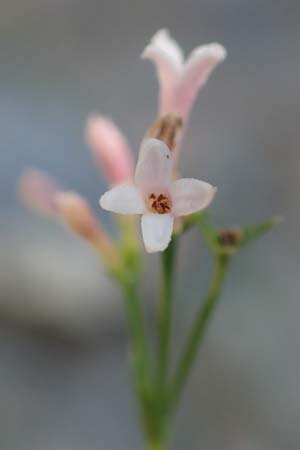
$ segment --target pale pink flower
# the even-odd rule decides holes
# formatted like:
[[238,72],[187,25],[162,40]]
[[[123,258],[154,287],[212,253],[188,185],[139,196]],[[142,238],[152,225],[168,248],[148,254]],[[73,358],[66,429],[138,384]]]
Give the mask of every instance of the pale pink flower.
[[159,117],[171,112],[179,115],[184,121],[187,119],[194,102],[199,91],[206,82],[213,70],[226,56],[226,51],[223,46],[217,43],[213,43],[197,47],[191,52],[186,61],[184,61],[183,51],[174,39],[171,38],[168,31],[164,29],[158,31],[153,37],[151,41],[142,54],[142,57],[153,61],[156,66],[158,78],[160,86],[160,100]]
[[116,126],[110,119],[100,116],[93,115],[88,119],[86,127],[86,139],[95,162],[102,172],[110,185],[112,185],[126,182],[133,179],[134,166],[132,153],[124,136]]
[[117,264],[117,253],[114,245],[101,224],[95,217],[86,200],[78,194],[67,192],[63,192],[52,178],[38,170],[31,169],[24,172],[19,181],[18,193],[21,200],[26,206],[52,218],[63,222],[68,225],[73,232],[90,243],[100,252],[107,263],[112,267]]
[[62,192],[57,195],[55,200],[58,214],[64,223],[75,233],[93,245],[102,255],[111,266],[117,264],[117,252],[110,238],[99,222],[95,217],[87,201],[83,197],[76,193],[72,192]]
[[144,243],[147,251],[152,252],[162,251],[166,249],[171,239],[175,217],[188,215],[206,208],[212,200],[217,189],[205,182],[194,179],[184,179],[172,180],[173,162],[170,151],[164,142],[156,139],[146,139],[142,143],[135,172],[134,183],[121,184],[106,192],[100,199],[100,205],[106,210],[121,214],[142,214],[141,226]]
[[58,213],[66,224],[77,234],[92,242],[97,236],[99,232],[99,227],[97,221],[86,200],[78,194],[73,192],[61,192],[56,197],[55,201]]
[[21,200],[26,206],[43,214],[51,216],[55,216],[56,212],[55,197],[59,191],[58,185],[54,179],[41,171],[34,169],[29,169],[24,171],[20,178],[18,186],[18,193]]

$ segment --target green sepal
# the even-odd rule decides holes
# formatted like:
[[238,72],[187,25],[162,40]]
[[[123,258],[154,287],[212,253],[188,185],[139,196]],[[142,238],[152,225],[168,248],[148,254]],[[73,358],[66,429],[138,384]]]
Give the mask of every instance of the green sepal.
[[268,232],[272,230],[274,226],[282,222],[281,218],[276,217],[261,223],[243,227],[234,227],[223,229],[217,229],[212,222],[210,214],[207,212],[202,213],[197,213],[187,217],[184,222],[181,232],[182,233],[196,225],[200,230],[206,242],[211,250],[214,254],[232,255],[236,253],[240,250],[258,239]]

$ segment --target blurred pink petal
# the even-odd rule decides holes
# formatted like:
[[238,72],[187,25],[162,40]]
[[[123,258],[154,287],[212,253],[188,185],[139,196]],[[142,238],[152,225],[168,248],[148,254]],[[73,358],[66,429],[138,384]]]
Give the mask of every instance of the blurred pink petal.
[[156,66],[157,74],[160,86],[160,109],[159,116],[169,113],[173,110],[174,92],[183,67],[183,54],[181,49],[175,41],[170,36],[168,30],[159,30],[153,37],[149,45],[145,49],[142,54],[142,58],[152,60]]
[[33,169],[27,170],[21,175],[18,188],[18,193],[20,198],[24,205],[41,213],[52,216],[56,214],[55,198],[59,191],[58,186],[54,180],[43,172]]
[[113,243],[101,224],[96,218],[87,201],[77,193],[71,192],[62,192],[57,195],[55,200],[58,214],[63,221],[73,232],[81,237],[97,248],[106,261],[112,266],[117,263],[117,252]]
[[175,95],[176,112],[180,114],[184,119],[188,116],[199,91],[204,85],[212,72],[217,65],[225,59],[226,55],[226,50],[220,44],[214,43],[196,48],[190,55],[185,64],[182,73],[181,78],[176,90]]
[[117,184],[127,182],[133,178],[134,165],[132,153],[125,138],[113,122],[107,118],[100,116],[93,116],[89,118],[86,127],[86,139],[96,163],[106,178],[109,184]]

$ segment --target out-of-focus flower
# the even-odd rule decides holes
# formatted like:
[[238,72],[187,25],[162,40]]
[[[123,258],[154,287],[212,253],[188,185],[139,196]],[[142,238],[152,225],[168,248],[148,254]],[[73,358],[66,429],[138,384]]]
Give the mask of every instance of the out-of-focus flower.
[[95,239],[98,233],[98,225],[94,216],[91,211],[89,206],[86,200],[76,193],[72,192],[62,192],[57,195],[56,199],[56,203],[58,214],[60,214],[66,223],[75,233],[80,235],[86,239],[91,241]]
[[19,186],[19,196],[22,202],[28,207],[53,218],[64,222],[79,236],[84,239],[96,248],[110,267],[115,267],[117,263],[117,253],[114,244],[100,223],[95,217],[88,204],[84,198],[77,194],[69,192],[63,192],[52,178],[38,170],[31,169],[24,172],[20,179]]
[[56,212],[55,197],[59,192],[59,188],[55,180],[50,177],[41,171],[33,169],[29,169],[24,171],[20,178],[18,186],[18,194],[23,204],[30,208],[35,210],[43,214],[51,216],[55,216]]
[[174,219],[179,216],[185,216],[204,209],[211,203],[217,189],[205,182],[194,179],[180,179],[172,181],[173,162],[170,151],[164,142],[156,139],[146,139],[142,143],[136,168],[134,183],[121,184],[106,192],[100,199],[100,204],[104,209],[121,214],[142,214],[142,234],[146,249],[149,253],[165,250],[170,242],[173,229]]
[[155,63],[160,86],[160,101],[159,116],[171,113],[178,114],[184,121],[187,119],[194,102],[199,91],[206,82],[213,70],[226,56],[226,51],[223,46],[217,43],[213,43],[195,48],[190,54],[185,62],[182,50],[175,40],[171,38],[168,31],[164,29],[158,31],[153,37],[150,43],[142,53],[142,57],[151,60]]
[[58,213],[67,226],[75,233],[96,247],[111,267],[117,265],[117,253],[115,247],[103,227],[95,217],[87,201],[77,193],[71,192],[61,192],[56,197],[56,205]]
[[88,119],[86,127],[86,139],[94,160],[106,178],[108,183],[112,185],[127,182],[133,179],[134,166],[132,152],[123,134],[110,119],[100,116],[93,115]]
[[[205,82],[216,65],[225,58],[226,51],[220,44],[211,44],[196,48],[184,63],[182,51],[166,30],[159,30],[143,53],[143,57],[153,60],[156,65],[160,86],[160,113],[157,121],[150,127],[142,144],[135,174],[132,152],[123,134],[110,119],[98,115],[91,116],[87,122],[85,131],[86,139],[94,159],[113,188],[101,197],[101,206],[105,209],[124,214],[142,214],[142,233],[147,252],[163,251],[168,245],[172,234],[174,219],[179,216],[188,215],[208,206],[215,194],[215,189],[209,184],[195,179],[180,179],[172,182],[175,173],[175,162],[185,123],[198,91]],[[61,191],[56,182],[40,171],[29,170],[21,178],[19,188],[20,197],[26,205],[42,213],[63,221],[78,235],[93,245],[110,265],[116,258],[117,252],[113,243],[93,214],[87,202],[77,194]],[[125,219],[119,222],[121,233],[127,242],[134,242],[136,238],[134,223]]]

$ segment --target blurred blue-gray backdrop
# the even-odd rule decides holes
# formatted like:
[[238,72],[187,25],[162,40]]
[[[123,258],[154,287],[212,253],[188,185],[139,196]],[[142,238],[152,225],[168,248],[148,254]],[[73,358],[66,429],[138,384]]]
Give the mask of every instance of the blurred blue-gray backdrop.
[[[157,29],[167,27],[187,51],[201,43],[220,41],[228,50],[228,59],[214,73],[195,105],[181,158],[182,174],[208,180],[219,188],[212,210],[219,225],[255,222],[275,214],[283,215],[285,222],[271,234],[237,257],[234,262],[222,301],[208,333],[201,356],[194,370],[176,421],[173,449],[240,450],[298,450],[300,445],[299,268],[300,110],[300,1],[244,0],[126,0],[0,0],[0,128],[1,132],[0,221],[0,450],[62,450],[141,449],[127,366],[127,336],[118,292],[105,278],[97,261],[83,243],[77,241],[58,226],[31,215],[18,204],[15,193],[17,179],[23,167],[36,166],[51,172],[65,187],[80,191],[87,196],[104,222],[110,227],[109,216],[98,208],[98,199],[106,185],[92,164],[83,140],[83,127],[87,115],[95,110],[113,117],[127,135],[136,153],[143,133],[156,114],[157,84],[153,65],[138,58],[142,49]],[[198,236],[192,233],[184,240],[180,255],[180,272],[174,337],[180,345],[206,284],[211,262]],[[148,282],[149,300],[154,285]],[[150,256],[150,267],[157,257]]]

